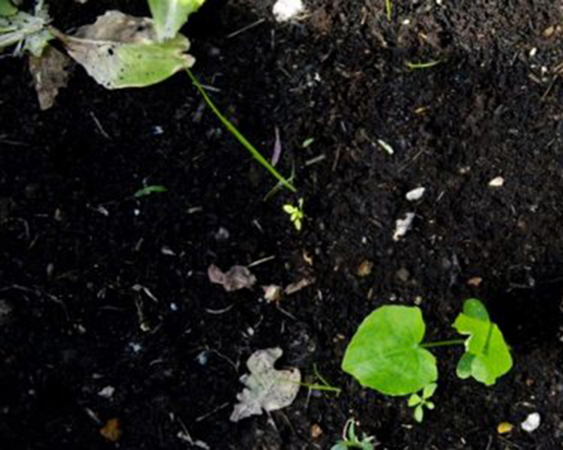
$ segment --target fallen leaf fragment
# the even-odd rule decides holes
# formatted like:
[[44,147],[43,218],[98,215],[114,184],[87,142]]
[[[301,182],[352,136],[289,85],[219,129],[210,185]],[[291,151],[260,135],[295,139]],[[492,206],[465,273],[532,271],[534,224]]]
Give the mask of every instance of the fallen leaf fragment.
[[315,278],[311,277],[309,278],[303,278],[296,282],[290,284],[285,287],[284,292],[286,295],[290,295],[294,294],[303,289],[315,283]]
[[52,107],[60,89],[67,86],[70,73],[69,68],[71,64],[71,60],[67,56],[50,45],[48,45],[44,50],[42,55],[39,57],[31,55],[29,58],[29,68],[37,94],[41,110],[46,110]]
[[515,426],[508,422],[503,422],[497,425],[497,433],[500,434],[506,434],[510,433],[513,429],[514,427]]
[[283,290],[281,286],[275,285],[270,285],[266,286],[261,286],[264,291],[264,298],[267,302],[272,303],[276,303],[280,301],[282,297],[283,293]]
[[250,357],[246,364],[250,374],[243,375],[240,380],[246,387],[237,396],[238,404],[236,404],[230,418],[233,423],[254,415],[261,415],[264,411],[268,412],[281,409],[292,404],[297,395],[300,387],[301,377],[300,371],[296,368],[284,370],[274,370],[274,364],[281,356],[283,352],[279,347],[255,351]]
[[396,226],[395,231],[393,235],[393,240],[398,241],[401,237],[405,236],[412,226],[413,221],[415,217],[415,214],[411,212],[408,212],[403,219],[398,219],[396,222]]
[[208,274],[209,280],[213,283],[222,285],[227,292],[231,292],[245,288],[252,288],[257,280],[256,278],[247,267],[238,265],[231,267],[226,273],[213,264],[208,267]]
[[504,178],[499,176],[494,178],[488,183],[489,187],[502,187],[504,184]]
[[373,262],[368,260],[364,260],[359,266],[357,270],[357,274],[358,276],[363,278],[368,276],[372,273],[373,267]]
[[311,428],[311,437],[314,439],[316,439],[320,437],[323,433],[323,431],[321,427],[317,424],[313,424]]
[[111,418],[113,419],[108,420],[106,424],[100,429],[100,433],[103,437],[112,442],[117,442],[120,438],[122,434],[120,420],[116,418]]

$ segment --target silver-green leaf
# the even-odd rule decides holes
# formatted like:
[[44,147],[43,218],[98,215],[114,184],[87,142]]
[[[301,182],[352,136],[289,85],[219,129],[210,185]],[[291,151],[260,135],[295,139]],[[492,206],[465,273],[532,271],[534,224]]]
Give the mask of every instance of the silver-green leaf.
[[161,42],[175,37],[190,15],[201,7],[205,0],[148,0],[149,6],[155,23],[155,27],[157,35],[157,39]]
[[132,17],[117,11],[108,11],[93,24],[81,27],[75,36],[68,36],[56,31],[55,34],[64,44],[70,56],[85,68],[88,74],[107,89],[113,89],[148,86],[164,80],[179,71],[191,67],[194,63],[194,58],[186,53],[189,48],[189,40],[180,34],[165,42],[157,42],[152,19]]

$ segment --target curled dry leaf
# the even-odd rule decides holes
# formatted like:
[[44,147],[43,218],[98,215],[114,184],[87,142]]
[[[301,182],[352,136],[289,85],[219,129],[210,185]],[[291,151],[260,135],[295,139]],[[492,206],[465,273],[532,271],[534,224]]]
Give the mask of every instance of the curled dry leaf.
[[289,406],[295,399],[299,391],[301,376],[299,369],[278,370],[274,369],[274,364],[284,352],[279,348],[271,348],[269,349],[259,350],[252,354],[246,363],[251,375],[246,374],[241,377],[240,381],[246,386],[242,392],[237,395],[238,404],[236,404],[229,420],[236,422],[253,415],[261,415],[263,411],[274,411]]
[[284,292],[287,295],[292,295],[309,286],[315,283],[315,281],[316,281],[314,277],[305,277],[307,278],[303,278],[296,282],[290,284],[285,287]]
[[275,285],[268,285],[266,286],[262,286],[264,293],[264,299],[269,303],[278,303],[282,298],[283,294],[283,290],[281,286]]
[[117,418],[113,418],[108,420],[106,424],[100,429],[100,433],[103,437],[112,442],[116,442],[120,439],[122,434],[120,420]]
[[213,283],[222,285],[227,292],[231,292],[245,288],[252,288],[257,280],[256,278],[247,267],[238,265],[231,267],[226,273],[213,264],[208,267],[208,274],[209,280]]
[[41,110],[46,110],[52,107],[58,94],[60,88],[66,87],[69,79],[69,68],[71,64],[71,59],[53,47],[49,45],[44,50],[42,56],[38,57],[34,56],[29,56],[29,69],[33,79],[35,89],[36,89]]
[[146,86],[160,82],[183,69],[190,68],[196,60],[186,53],[190,46],[188,39],[180,34],[164,42],[158,42],[152,19],[135,17],[116,11],[109,11],[97,18],[96,23],[80,27],[75,36],[69,36],[52,29],[53,34],[62,41],[71,57],[84,67],[88,74],[100,84],[109,89]]

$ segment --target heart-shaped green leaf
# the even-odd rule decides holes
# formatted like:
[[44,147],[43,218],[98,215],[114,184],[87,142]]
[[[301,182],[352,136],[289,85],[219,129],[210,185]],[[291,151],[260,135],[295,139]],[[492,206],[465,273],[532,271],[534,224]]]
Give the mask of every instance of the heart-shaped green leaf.
[[436,361],[433,355],[427,350],[420,346],[425,334],[425,326],[421,311],[418,307],[411,307],[391,305],[381,307],[372,312],[361,324],[349,345],[346,351],[342,365],[342,369],[353,376],[364,386],[371,388],[388,395],[406,395],[417,392],[437,380],[438,376]]
[[459,333],[471,336],[465,341],[466,352],[462,357],[457,366],[457,373],[460,378],[467,378],[471,376],[478,381],[487,385],[493,385],[499,377],[508,372],[513,364],[509,349],[498,326],[490,321],[488,313],[484,305],[478,299],[469,299],[464,304],[463,312],[457,318],[453,326]]

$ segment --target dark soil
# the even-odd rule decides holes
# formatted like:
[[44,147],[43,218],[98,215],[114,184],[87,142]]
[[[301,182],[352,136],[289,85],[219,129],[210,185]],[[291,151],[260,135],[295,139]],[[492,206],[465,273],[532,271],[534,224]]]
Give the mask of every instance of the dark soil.
[[[221,91],[211,95],[250,139],[269,156],[278,126],[284,148],[279,169],[289,174],[294,166],[299,195],[285,191],[262,201],[275,182],[212,117],[184,74],[143,90],[105,91],[79,69],[50,111],[40,112],[25,60],[3,57],[0,64],[0,448],[7,450],[122,448],[128,450],[197,448],[177,436],[181,431],[215,449],[328,449],[338,438],[347,419],[352,417],[386,449],[557,449],[563,440],[563,384],[560,304],[563,290],[563,88],[556,66],[563,61],[562,8],[553,0],[474,0],[470,2],[394,1],[393,21],[387,22],[382,1],[307,0],[309,15],[296,23],[277,24],[271,16],[272,0],[209,3],[186,28],[197,60],[195,74]],[[404,399],[389,398],[364,389],[338,368],[346,345],[364,316],[382,303],[420,304],[428,323],[428,340],[455,337],[451,324],[466,297],[482,297],[513,348],[515,368],[491,388],[455,377],[456,350],[435,351],[441,360],[436,410],[427,414],[424,425],[416,425]],[[281,366],[297,366],[310,381],[313,366],[344,392],[339,396],[302,391],[291,407],[234,424],[229,419],[249,354],[275,345],[285,350]],[[275,305],[261,301],[262,289],[227,293],[207,279],[207,266],[246,265],[270,256],[275,257],[253,268],[260,285],[289,283],[313,276],[317,282]],[[81,5],[69,0],[51,2],[55,24],[65,30],[91,21],[110,7],[140,15],[149,14],[144,2],[100,0]],[[302,233],[296,233],[280,206],[304,197],[307,217]],[[105,440],[98,431],[111,418],[120,418],[123,435],[116,445]],[[395,222],[410,211],[417,213],[412,230],[398,242],[392,240]],[[518,427],[535,410],[542,415],[541,426],[531,434]],[[133,194],[145,185],[165,185],[168,192],[137,199]],[[405,201],[405,193],[418,186],[427,187],[422,201]],[[406,62],[441,61],[431,69],[408,70]],[[496,426],[505,420],[517,426],[511,434],[498,435]],[[364,260],[374,263],[371,275],[359,278],[357,269]],[[263,22],[232,38],[228,35],[261,18]],[[111,400],[97,395],[106,385],[116,388]],[[487,183],[501,175],[505,186],[493,189]],[[389,156],[376,141],[388,142],[396,152]],[[466,283],[475,276],[484,279],[478,288]],[[320,437],[312,438],[313,424],[323,429]],[[300,147],[306,138],[315,138],[310,148]]]

